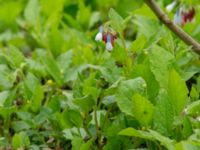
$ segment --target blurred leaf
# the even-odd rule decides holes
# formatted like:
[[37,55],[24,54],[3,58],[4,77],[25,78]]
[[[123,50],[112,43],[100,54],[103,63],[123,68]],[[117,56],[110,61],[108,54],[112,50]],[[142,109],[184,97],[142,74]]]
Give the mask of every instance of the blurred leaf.
[[80,107],[80,109],[84,112],[89,112],[93,107],[95,103],[95,102],[91,96],[86,96],[79,98],[75,98],[73,101],[76,105]]
[[149,132],[145,131],[137,130],[133,128],[127,128],[119,132],[119,135],[130,136],[137,137],[145,139],[152,141],[159,141],[161,144],[162,145],[166,147],[166,148],[170,150],[174,150],[174,141],[168,138],[163,136],[157,132],[156,132],[152,130],[147,131]]
[[111,18],[113,28],[117,31],[121,33],[123,29],[123,19],[112,7],[109,11],[109,15],[108,13],[110,20]]
[[28,135],[24,132],[19,132],[21,133],[17,133],[13,136],[12,141],[12,147],[16,150],[20,148],[24,149],[25,148],[30,145],[30,143]]
[[6,57],[11,65],[12,67],[19,68],[21,64],[25,61],[25,58],[23,54],[20,50],[13,46],[10,46],[10,47],[7,53]]
[[144,97],[139,94],[137,94],[137,93],[133,95],[132,99],[133,105],[133,109],[132,111],[135,118],[140,122],[141,126],[145,126],[150,125],[150,124],[152,120],[154,111],[154,107],[150,102],[149,100],[148,100]]
[[154,126],[156,130],[164,135],[168,136],[172,135],[172,127],[174,119],[174,110],[172,105],[170,101],[170,99],[166,91],[166,90],[162,89],[164,90],[160,90],[157,100],[155,108],[154,121]]
[[135,92],[140,93],[142,94],[145,90],[144,85],[146,84],[144,80],[143,79],[139,77],[139,78],[132,79],[124,81],[121,81],[118,87],[118,89],[116,93],[116,98],[117,104],[121,111],[129,115],[133,116],[133,112],[134,108],[133,107],[132,98]]
[[6,90],[12,87],[15,80],[15,75],[13,74],[12,73],[6,65],[0,65],[0,90]]
[[187,104],[186,110],[186,114],[194,116],[196,116],[200,115],[200,100],[196,100],[198,101],[195,101],[191,103],[188,105]]
[[91,16],[91,10],[89,6],[87,6],[89,7],[85,6],[84,1],[80,0],[79,1],[79,3],[78,7],[79,5],[79,10],[78,10],[76,18],[79,23],[85,28],[88,28],[90,16]]
[[136,52],[138,52],[143,49],[146,43],[146,39],[145,36],[141,35],[143,36],[138,37],[136,40],[131,43],[131,48],[130,46],[131,50],[131,51]]
[[168,86],[167,89],[169,96],[170,103],[172,104],[176,114],[178,115],[182,112],[188,101],[188,96],[187,98],[188,92],[186,85],[184,81],[175,70],[171,70],[173,71],[170,71],[169,76]]
[[151,68],[151,70],[155,76],[156,79],[159,83],[161,87],[166,87],[168,84],[168,77],[169,79],[168,75],[169,65],[170,65],[173,58],[173,56],[168,52],[162,48],[158,46],[153,46],[149,56],[150,60]]
[[42,101],[44,97],[44,92],[43,88],[40,84],[38,80],[33,74],[29,73],[26,78],[24,82],[24,88],[23,86],[24,94],[25,98],[29,101],[31,102],[31,109],[36,112],[37,111],[38,111],[41,105]]
[[195,142],[189,141],[182,141],[178,143],[175,145],[175,150],[199,150],[200,149],[200,145],[198,144],[193,143]]
[[81,112],[79,112],[75,110],[70,109],[66,109],[62,114],[62,118],[64,122],[66,127],[69,128],[74,127],[72,126],[80,127],[82,125],[83,121],[83,119],[80,113]]
[[39,12],[40,12],[39,8],[39,4],[38,0],[29,0],[24,11],[24,16],[27,22],[31,24],[31,25],[35,25],[37,22],[39,18]]
[[53,77],[58,84],[59,85],[61,85],[63,82],[63,75],[61,74],[61,70],[59,69],[58,64],[54,58],[50,56],[45,53],[46,54],[42,53],[41,54],[43,55],[40,55],[40,58],[42,62],[45,66],[46,71]]

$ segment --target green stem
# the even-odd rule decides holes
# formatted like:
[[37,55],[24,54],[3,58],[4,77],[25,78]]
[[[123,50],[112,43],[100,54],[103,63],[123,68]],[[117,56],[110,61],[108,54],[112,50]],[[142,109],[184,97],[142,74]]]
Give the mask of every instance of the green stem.
[[99,129],[97,115],[97,107],[95,105],[94,112],[94,118],[96,129],[96,135],[98,138]]
[[126,67],[125,68],[125,73],[128,77],[129,73],[130,69],[131,71],[131,62],[128,52],[125,41],[122,31],[119,35],[121,39],[124,50],[126,56],[125,57],[125,61],[124,59],[125,63],[124,61]]

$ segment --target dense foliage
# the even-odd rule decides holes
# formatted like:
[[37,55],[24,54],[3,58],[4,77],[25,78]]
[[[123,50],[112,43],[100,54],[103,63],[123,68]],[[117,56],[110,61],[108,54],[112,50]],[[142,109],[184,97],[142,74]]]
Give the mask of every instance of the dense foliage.
[[[149,150],[200,150],[200,102],[199,98],[200,86],[200,61],[198,55],[190,51],[190,47],[186,45],[162,24],[142,0],[27,0],[0,0],[0,123],[0,149],[30,149],[37,150],[46,148],[53,149],[91,150],[95,149],[112,150],[128,150],[132,149]],[[172,19],[180,7],[195,9],[195,17],[193,21],[184,24],[183,29],[195,39],[200,41],[200,7],[198,0],[181,0],[169,13],[166,8],[173,0],[157,0],[159,5]],[[111,43],[113,47],[107,47],[110,40],[94,41],[100,26],[112,37],[114,32],[117,38]]]

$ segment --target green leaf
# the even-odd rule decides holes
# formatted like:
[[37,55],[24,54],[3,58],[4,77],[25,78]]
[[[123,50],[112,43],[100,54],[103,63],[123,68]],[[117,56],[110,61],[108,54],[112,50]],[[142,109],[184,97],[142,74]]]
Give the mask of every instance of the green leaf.
[[46,67],[46,71],[52,76],[59,85],[62,85],[63,81],[63,76],[60,69],[59,70],[58,64],[53,57],[50,56],[45,53],[41,53],[40,58],[42,62],[45,66]]
[[133,111],[132,109],[134,117],[139,121],[142,126],[146,126],[150,124],[152,120],[154,111],[154,107],[150,102],[149,100],[148,100],[144,97],[139,94],[135,93],[137,94],[134,94],[132,98],[133,104]]
[[66,126],[66,127],[70,128],[74,126],[79,127],[82,125],[83,121],[83,119],[80,113],[81,112],[79,112],[75,110],[70,109],[66,109],[62,114],[62,118]]
[[199,150],[200,149],[200,145],[198,142],[198,144],[194,142],[190,141],[182,141],[178,143],[175,145],[175,150]]
[[133,73],[133,77],[142,77],[145,81],[147,84],[147,88],[148,98],[154,105],[155,103],[155,97],[157,96],[159,88],[159,85],[157,81],[156,80],[154,75],[150,69],[149,62],[148,64],[144,63],[146,64],[139,64],[134,66]]
[[4,90],[9,89],[12,87],[16,77],[15,76],[6,65],[0,65],[0,90]]
[[115,30],[120,32],[121,33],[123,29],[123,19],[112,7],[109,11],[108,15],[111,21],[112,21],[112,25]]
[[31,127],[27,122],[23,121],[13,121],[12,125],[14,130],[16,131],[14,132],[18,132],[23,130],[27,130],[31,128]]
[[156,98],[157,102],[155,107],[154,120],[154,126],[157,131],[166,136],[168,136],[172,135],[172,126],[174,119],[174,112],[173,107],[169,99],[169,97],[166,91],[166,90],[162,89],[164,90],[160,90],[159,94],[157,100]]
[[63,37],[60,30],[56,27],[52,27],[50,31],[49,30],[48,39],[48,46],[54,56],[56,57],[62,53],[62,48],[64,41]]
[[27,22],[33,25],[36,24],[39,18],[39,4],[38,0],[29,0],[24,11],[24,16]]
[[4,106],[4,103],[8,97],[10,93],[9,91],[4,91],[0,92],[0,107]]
[[147,131],[149,132],[145,131],[137,130],[133,128],[127,128],[119,132],[119,135],[130,136],[134,137],[138,137],[144,139],[152,141],[158,141],[164,146],[170,150],[174,150],[174,141],[166,137],[155,131],[151,130]]
[[80,109],[84,112],[89,112],[93,107],[95,103],[95,102],[91,96],[86,96],[79,98],[75,98],[73,101],[76,105],[80,107]]
[[15,68],[19,68],[21,64],[25,61],[25,58],[22,52],[17,48],[13,46],[10,46],[6,54],[6,58],[7,58],[11,66]]
[[146,39],[144,35],[139,36],[141,37],[136,38],[136,40],[134,40],[131,44],[131,48],[130,46],[131,50],[131,51],[136,52],[137,52],[141,51],[144,47],[146,43]]
[[159,83],[161,87],[166,87],[168,84],[168,77],[169,79],[168,75],[169,65],[170,65],[173,58],[173,56],[168,52],[162,48],[158,46],[156,46],[156,45],[152,47],[152,51],[151,51],[149,56],[150,60],[151,67],[150,65],[151,70],[153,73],[156,79]]
[[79,1],[79,11],[77,12],[77,16],[76,17],[78,22],[82,25],[83,25],[84,28],[88,28],[89,24],[89,20],[91,15],[91,12],[90,7],[85,6],[84,1],[80,0]]
[[29,147],[30,143],[29,138],[27,134],[25,133],[27,132],[19,132],[21,133],[17,133],[13,136],[12,141],[12,146],[14,149],[15,150],[19,149],[20,148],[24,149],[25,147],[26,149],[28,145]]
[[38,80],[33,74],[29,73],[26,78],[24,82],[24,84],[23,89],[25,98],[31,102],[31,108],[34,112],[38,111],[41,105],[42,101],[44,97],[44,91],[42,86],[41,86],[39,81]]
[[169,72],[169,77],[167,90],[169,97],[170,102],[173,106],[176,114],[178,115],[182,112],[188,101],[188,96],[187,98],[188,93],[188,89],[187,89],[185,81],[183,80],[175,70],[173,70]]
[[188,105],[185,110],[187,111],[185,113],[192,116],[196,116],[200,115],[200,100],[196,100],[198,101],[195,101]]
[[[23,4],[18,1],[1,1],[0,9],[0,13],[1,31],[3,26],[3,30],[4,28],[8,28],[8,25],[11,26],[11,27],[16,25],[15,23],[16,19],[20,14],[23,8]],[[10,13],[10,10],[12,10],[12,13]]]
[[129,115],[133,116],[133,107],[132,98],[135,92],[143,94],[142,93],[145,91],[146,84],[144,80],[140,77],[137,78],[124,81],[121,81],[118,87],[116,94],[116,98],[117,104],[121,111]]

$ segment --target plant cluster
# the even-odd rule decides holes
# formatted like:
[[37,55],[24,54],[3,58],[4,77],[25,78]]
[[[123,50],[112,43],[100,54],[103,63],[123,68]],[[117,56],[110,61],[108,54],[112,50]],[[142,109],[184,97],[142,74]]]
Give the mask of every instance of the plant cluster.
[[[0,124],[0,149],[24,149],[37,150],[41,149],[74,150],[129,150],[133,149],[144,150],[200,150],[200,102],[199,98],[200,86],[200,64],[199,55],[192,52],[191,47],[186,45],[162,24],[143,0],[47,0],[0,0]],[[184,11],[184,27],[181,21],[182,29],[189,33],[194,39],[200,41],[199,29],[200,9],[198,0],[182,0],[173,4],[174,10],[167,12],[173,1],[169,0],[157,0],[159,6],[169,15],[172,20],[180,9],[179,5],[190,6],[188,11]],[[194,22],[190,21],[195,17]]]

